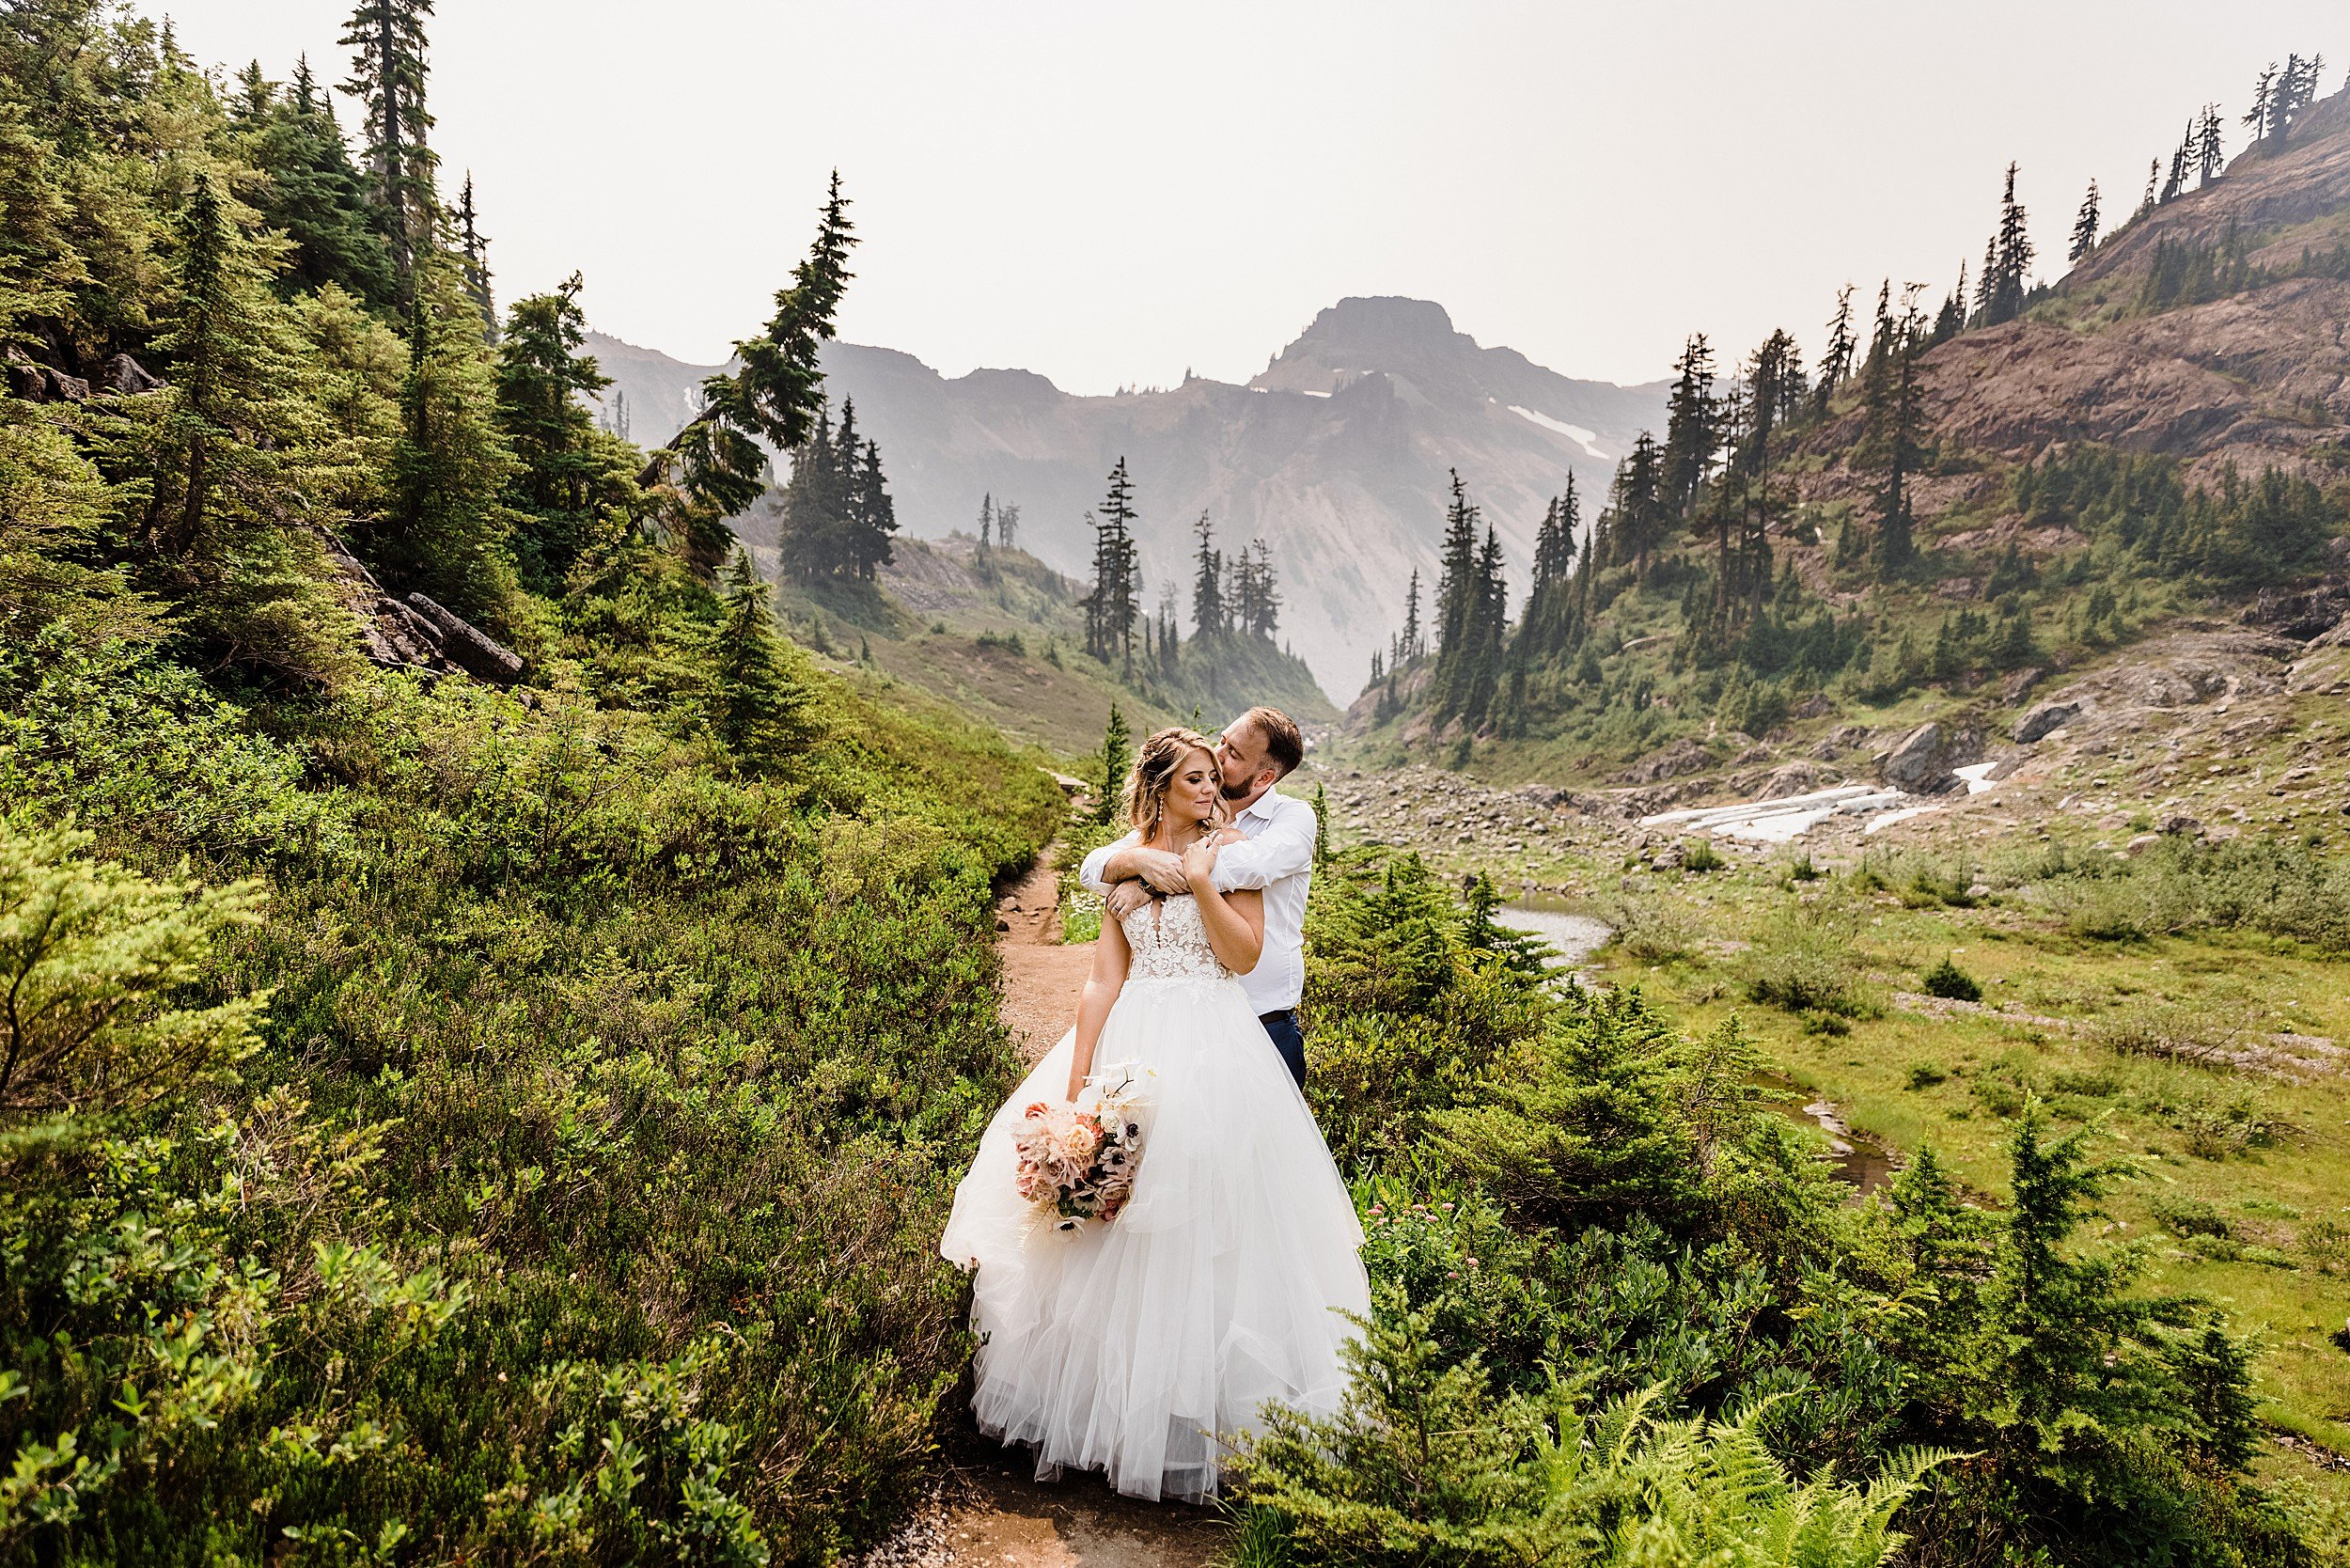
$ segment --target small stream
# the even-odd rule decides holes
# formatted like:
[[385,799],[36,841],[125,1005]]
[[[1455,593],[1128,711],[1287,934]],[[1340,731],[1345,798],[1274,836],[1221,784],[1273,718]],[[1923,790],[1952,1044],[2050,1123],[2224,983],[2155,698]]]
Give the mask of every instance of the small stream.
[[[1837,1175],[1863,1196],[1888,1185],[1897,1168],[1893,1152],[1877,1140],[1854,1130],[1844,1119],[1840,1106],[1803,1089],[1782,1074],[1758,1074],[1752,1081],[1769,1093],[1771,1107],[1779,1114],[1819,1128],[1826,1135]],[[1502,925],[1537,935],[1559,951],[1552,966],[1573,970],[1583,964],[1611,937],[1612,928],[1563,898],[1530,895],[1503,906],[1496,915]]]
[[1859,1196],[1874,1192],[1889,1184],[1897,1168],[1892,1150],[1867,1135],[1856,1132],[1842,1117],[1841,1107],[1800,1088],[1790,1078],[1775,1073],[1756,1074],[1751,1082],[1772,1094],[1772,1108],[1790,1119],[1814,1125],[1828,1136],[1830,1155],[1840,1178],[1854,1186]]

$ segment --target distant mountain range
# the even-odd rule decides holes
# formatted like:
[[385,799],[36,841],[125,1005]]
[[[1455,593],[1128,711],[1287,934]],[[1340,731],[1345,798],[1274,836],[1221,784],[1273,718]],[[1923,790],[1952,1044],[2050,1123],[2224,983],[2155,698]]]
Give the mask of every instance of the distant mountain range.
[[[1269,544],[1285,601],[1281,634],[1341,702],[1361,686],[1371,656],[1401,624],[1406,579],[1418,569],[1426,603],[1433,591],[1449,469],[1458,469],[1498,532],[1520,594],[1537,525],[1570,471],[1593,504],[1637,434],[1664,426],[1664,383],[1631,387],[1563,377],[1506,348],[1481,348],[1430,301],[1349,297],[1324,311],[1245,386],[1193,377],[1173,389],[1080,398],[1025,369],[980,369],[950,380],[903,352],[845,343],[829,346],[822,361],[835,401],[854,399],[860,428],[879,443],[903,529],[920,538],[975,529],[983,494],[1022,506],[1021,545],[1073,577],[1089,574],[1092,542],[1084,514],[1101,499],[1109,468],[1123,455],[1136,487],[1143,560],[1152,605],[1170,583],[1187,618],[1194,523],[1206,510],[1227,553],[1260,536]],[[703,368],[592,333],[588,347],[627,399],[633,437],[649,447],[666,440],[696,412]]]

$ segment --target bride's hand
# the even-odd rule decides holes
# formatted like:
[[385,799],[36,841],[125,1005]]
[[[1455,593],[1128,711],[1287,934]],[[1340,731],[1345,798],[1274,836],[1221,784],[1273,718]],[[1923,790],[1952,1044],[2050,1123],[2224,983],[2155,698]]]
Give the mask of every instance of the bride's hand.
[[1211,840],[1203,839],[1190,846],[1183,855],[1183,869],[1189,883],[1195,890],[1210,886],[1210,880],[1218,852],[1217,846]]

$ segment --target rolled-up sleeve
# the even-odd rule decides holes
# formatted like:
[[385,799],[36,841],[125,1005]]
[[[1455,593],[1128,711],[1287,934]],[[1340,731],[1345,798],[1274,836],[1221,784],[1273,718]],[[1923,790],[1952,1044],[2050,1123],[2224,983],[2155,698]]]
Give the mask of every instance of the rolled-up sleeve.
[[1106,896],[1108,888],[1105,873],[1106,863],[1112,854],[1120,849],[1130,847],[1138,841],[1138,835],[1131,832],[1122,838],[1090,852],[1080,866],[1079,880],[1082,886],[1097,895]]
[[1318,820],[1311,807],[1301,801],[1292,801],[1257,837],[1229,845],[1219,851],[1212,880],[1219,891],[1261,890],[1274,883],[1307,870],[1311,864]]

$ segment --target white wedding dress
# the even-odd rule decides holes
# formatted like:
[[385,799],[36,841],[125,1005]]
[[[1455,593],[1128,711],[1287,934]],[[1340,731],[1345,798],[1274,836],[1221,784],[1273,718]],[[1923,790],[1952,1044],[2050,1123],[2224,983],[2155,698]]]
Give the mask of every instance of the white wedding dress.
[[1074,1031],[1049,1051],[994,1118],[956,1194],[941,1253],[975,1274],[976,1420],[992,1437],[1034,1446],[1040,1480],[1069,1466],[1101,1469],[1126,1495],[1198,1500],[1214,1495],[1231,1437],[1257,1430],[1260,1407],[1272,1401],[1320,1417],[1335,1412],[1346,1383],[1341,1350],[1370,1309],[1358,1217],[1308,1106],[1234,977],[1214,958],[1195,899],[1185,895],[1145,906],[1123,920],[1133,963],[1094,1053],[1095,1072],[1133,1065],[1145,1101],[1139,1167],[1130,1202],[1115,1219],[1065,1233],[1039,1222],[1015,1190],[1014,1134],[1027,1105],[1065,1094]]

